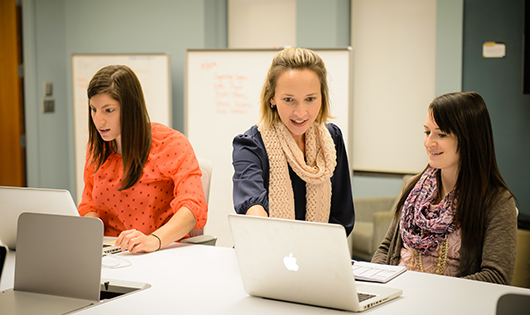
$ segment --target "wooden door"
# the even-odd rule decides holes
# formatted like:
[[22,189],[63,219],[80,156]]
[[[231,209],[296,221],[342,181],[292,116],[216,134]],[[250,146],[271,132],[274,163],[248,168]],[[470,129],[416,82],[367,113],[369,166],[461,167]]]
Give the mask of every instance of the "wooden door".
[[17,7],[15,0],[0,0],[0,185],[17,186],[25,186],[26,182],[25,159],[25,153],[23,136],[24,134],[24,125],[22,83],[22,79],[18,74],[18,65],[22,64],[21,51],[21,12],[20,7]]

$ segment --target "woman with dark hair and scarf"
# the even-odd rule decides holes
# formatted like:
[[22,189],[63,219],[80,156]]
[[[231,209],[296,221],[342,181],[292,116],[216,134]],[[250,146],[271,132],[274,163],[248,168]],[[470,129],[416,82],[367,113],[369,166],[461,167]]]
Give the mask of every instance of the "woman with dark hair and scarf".
[[517,213],[514,196],[505,183],[499,171],[496,161],[491,123],[485,102],[479,94],[472,92],[458,92],[443,95],[434,99],[430,105],[424,127],[425,135],[424,143],[430,163],[422,173],[414,177],[408,182],[396,207],[394,217],[386,235],[372,259],[376,263],[406,266],[410,270],[432,273],[503,284],[510,284],[514,273],[517,229]]

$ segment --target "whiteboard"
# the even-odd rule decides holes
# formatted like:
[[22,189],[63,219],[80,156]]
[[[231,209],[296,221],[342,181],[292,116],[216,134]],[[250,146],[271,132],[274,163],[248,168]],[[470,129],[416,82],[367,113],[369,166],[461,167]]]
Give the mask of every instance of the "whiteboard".
[[[209,202],[209,216],[204,232],[218,237],[218,244],[222,246],[232,246],[232,239],[227,224],[226,214],[234,213],[232,194],[232,141],[234,137],[244,132],[258,122],[261,90],[274,55],[279,51],[272,49],[268,50],[188,50],[186,56],[185,101],[185,132],[198,157],[209,159],[213,165]],[[328,72],[331,106],[331,115],[337,117],[330,121],[339,126],[342,131],[349,156],[351,156],[350,134],[351,118],[351,49],[314,49],[324,61]]]
[[88,105],[87,90],[89,82],[98,70],[105,66],[114,64],[125,65],[133,70],[141,83],[148,111],[152,122],[158,122],[171,127],[172,108],[171,97],[170,63],[168,54],[144,54],[132,55],[110,54],[75,54],[72,56],[74,123],[75,151],[76,181],[76,189],[77,203],[80,204],[84,184],[83,175],[88,139]]
[[[424,133],[423,126],[428,112],[427,107],[435,96],[436,58],[436,45],[441,39],[454,38],[453,34],[444,34],[437,38],[437,8],[453,5],[454,1],[418,0],[402,0],[398,2],[394,0],[351,0],[351,43],[354,54],[353,88],[354,92],[353,105],[354,115],[353,142],[355,147],[353,158],[355,171],[407,174],[417,174],[427,165],[428,161],[423,144]],[[441,25],[451,23],[446,16]],[[454,58],[443,50],[444,58]],[[453,71],[453,67],[443,71]],[[444,8],[447,13],[452,9]]]

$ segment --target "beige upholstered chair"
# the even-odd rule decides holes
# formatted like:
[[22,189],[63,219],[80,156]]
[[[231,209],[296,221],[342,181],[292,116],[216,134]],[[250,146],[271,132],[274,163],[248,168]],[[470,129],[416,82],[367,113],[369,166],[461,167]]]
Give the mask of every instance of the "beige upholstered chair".
[[517,241],[516,258],[514,277],[512,283],[512,285],[526,288],[530,288],[530,230],[519,228],[518,231]]
[[[379,246],[385,235],[392,220],[394,209],[399,199],[399,195],[388,196],[368,198],[354,198],[355,217],[356,219],[354,228],[349,237],[351,246],[352,259],[370,261],[373,255]],[[412,175],[404,175],[402,182],[402,189],[411,176]]]
[[394,206],[397,201],[398,196],[383,196],[385,197],[363,198],[354,198],[355,218],[355,226],[350,236],[351,246],[352,258],[358,260],[370,261],[373,255],[379,246],[385,235],[392,219]]
[[[205,197],[207,204],[209,201],[210,184],[211,182],[212,164],[210,161],[203,158],[198,158],[199,165],[202,172],[201,180],[202,182]],[[215,245],[217,240],[215,236],[208,235],[204,235],[203,229],[195,229],[191,230],[189,234],[190,238],[180,241],[183,243],[197,244],[208,245]]]

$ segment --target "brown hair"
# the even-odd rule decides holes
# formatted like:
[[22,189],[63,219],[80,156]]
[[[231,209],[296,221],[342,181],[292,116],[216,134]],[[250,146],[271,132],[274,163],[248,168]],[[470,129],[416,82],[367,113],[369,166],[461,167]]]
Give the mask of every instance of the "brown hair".
[[300,48],[287,48],[277,53],[273,60],[268,72],[261,94],[260,115],[260,120],[267,128],[281,120],[276,108],[271,108],[270,101],[275,95],[275,89],[279,76],[286,71],[291,70],[309,70],[314,72],[319,79],[321,88],[322,102],[320,111],[315,121],[317,124],[326,123],[328,119],[333,118],[330,114],[330,109],[329,90],[327,80],[327,72],[323,60],[314,52],[308,49]]
[[[98,94],[104,93],[120,103],[120,115],[122,150],[122,162],[124,174],[123,183],[119,190],[125,190],[136,184],[140,179],[151,148],[151,126],[140,82],[135,74],[129,67],[122,65],[110,65],[99,70],[90,81],[87,91],[88,99]],[[89,139],[88,148],[92,158],[92,162],[98,168],[105,162],[111,153],[111,145],[115,147],[115,142],[110,143],[102,139],[89,113]]]
[[[491,121],[485,102],[481,96],[474,92],[456,92],[443,95],[434,99],[429,106],[429,113],[443,133],[455,135],[458,141],[457,150],[460,157],[460,168],[455,188],[457,195],[455,219],[456,223],[460,225],[462,230],[461,253],[459,272],[459,276],[467,275],[480,266],[480,261],[487,217],[489,212],[507,191],[515,198],[503,179],[497,166]],[[416,176],[406,187],[395,209],[395,215],[399,215],[406,199],[421,176]],[[438,183],[442,183],[439,171],[437,177]]]

